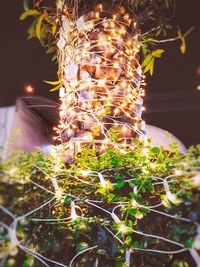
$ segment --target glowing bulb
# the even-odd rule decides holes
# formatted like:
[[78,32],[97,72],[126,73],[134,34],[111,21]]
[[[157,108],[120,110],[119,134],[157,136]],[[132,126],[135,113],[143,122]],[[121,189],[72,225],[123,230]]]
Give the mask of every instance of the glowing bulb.
[[150,163],[150,168],[154,170],[156,167],[157,166],[153,163]]
[[125,29],[120,29],[120,33],[123,34],[127,33],[126,32]]
[[99,80],[98,83],[98,84],[100,87],[104,87],[105,85],[105,81],[107,80],[104,79],[103,80]]
[[116,114],[119,113],[120,109],[119,111],[119,108],[115,108],[114,113],[114,115],[118,115]]
[[59,95],[61,98],[65,96],[65,88],[64,87],[60,87],[59,91]]
[[86,177],[92,172],[89,170],[82,170],[81,175],[82,173],[82,176]]
[[172,192],[167,192],[166,197],[170,202],[176,205],[176,204],[180,204],[181,202],[181,201],[176,195],[171,193]]
[[34,87],[31,85],[26,85],[24,89],[25,91],[25,93],[29,94],[33,94],[34,92]]
[[128,20],[129,18],[129,14],[125,14],[124,17],[125,20]]
[[118,230],[120,230],[118,231],[124,234],[128,232],[129,231],[129,227],[125,226],[127,225],[121,224]]
[[77,141],[77,152],[80,153],[82,152],[81,146],[79,141],[78,143]]
[[55,172],[59,172],[60,170],[61,169],[57,166],[55,166],[54,169]]
[[121,154],[127,154],[129,152],[123,149],[121,149],[119,150]]
[[137,214],[135,216],[136,219],[141,219],[145,216],[141,213]]
[[98,4],[97,7],[98,10],[101,11],[103,10],[103,5],[102,4]]
[[112,15],[113,20],[116,20],[117,19],[117,15],[115,14]]
[[100,18],[100,16],[99,12],[96,12],[95,14],[95,18],[98,19]]
[[63,193],[61,189],[56,190],[56,193],[55,194],[57,199],[60,200],[61,200],[62,196]]
[[132,199],[131,202],[131,206],[135,208],[139,206],[137,202],[136,203],[135,199]]
[[124,125],[123,124],[122,131],[125,132],[127,131],[127,127]]
[[176,169],[175,171],[175,175],[182,175],[183,171],[181,170]]
[[67,131],[68,136],[71,136],[73,132],[73,130],[69,128]]
[[119,66],[120,68],[119,63],[116,62],[112,65],[116,68],[119,68]]
[[148,155],[149,151],[149,150],[144,148],[143,150],[142,148],[142,151],[144,155]]

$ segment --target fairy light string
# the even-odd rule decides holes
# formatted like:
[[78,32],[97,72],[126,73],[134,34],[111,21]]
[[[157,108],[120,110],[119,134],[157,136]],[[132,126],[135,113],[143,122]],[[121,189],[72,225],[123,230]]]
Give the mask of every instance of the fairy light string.
[[[142,98],[145,94],[145,82],[138,56],[140,49],[138,38],[137,22],[124,10],[114,13],[104,9],[103,4],[98,4],[93,11],[85,14],[77,19],[72,20],[63,12],[65,3],[61,0],[57,3],[60,11],[60,22],[62,26],[59,33],[60,37],[58,44],[59,55],[58,59],[59,65],[59,72],[62,85],[60,92],[61,105],[60,114],[60,123],[57,129],[59,136],[55,137],[66,145],[68,153],[67,161],[82,152],[82,148],[92,143],[95,150],[103,153],[108,146],[119,150],[121,154],[125,154],[136,146],[132,142],[136,137],[146,142],[145,129],[145,122],[140,118],[144,109]],[[111,203],[112,209],[105,209],[103,203],[86,199],[86,204],[108,215],[111,221],[118,225],[115,234],[110,227],[104,225],[105,229],[120,243],[125,243],[118,237],[118,233],[126,234],[128,227],[123,222],[123,217],[120,209],[128,207],[130,203]],[[165,199],[155,205],[147,205],[148,212],[157,212],[161,215],[193,224],[188,218],[181,218],[158,211],[160,207],[171,202],[176,205],[180,203],[177,195],[171,191],[169,186],[171,177],[151,177],[154,183],[163,187],[166,195]],[[82,179],[75,174],[71,174],[72,178],[95,188],[99,183],[104,190],[115,187],[114,183],[110,182],[110,177],[106,175],[108,170],[96,173],[89,170],[82,170]],[[164,237],[134,230],[133,233],[175,245],[179,249],[171,251],[153,250],[147,248],[140,251],[174,254],[179,253],[187,250],[184,245]],[[138,248],[127,248],[125,254],[125,264],[130,267],[132,251]],[[118,143],[113,138],[109,131],[114,128],[118,133]],[[200,265],[200,260],[195,253],[190,252],[197,265]],[[134,207],[138,209],[146,206],[132,201]],[[75,203],[71,201],[71,214],[75,213]],[[151,161],[148,166],[152,169],[156,169],[156,165]],[[97,177],[96,183],[89,181],[91,177]],[[70,264],[81,255],[82,253],[75,255]],[[143,153],[148,159],[148,150],[144,149]],[[140,188],[134,187],[134,193],[138,194]],[[139,213],[137,220],[143,219],[143,215]],[[136,177],[124,182],[134,181]],[[142,172],[148,172],[143,167]],[[87,252],[90,248],[82,252]]]
[[[55,201],[62,201],[61,198],[68,196],[72,197],[70,212],[68,217],[59,219],[57,218],[30,218],[30,221],[47,222],[56,222],[58,223],[68,221],[73,221],[77,220],[79,216],[78,216],[76,211],[76,207],[78,207],[79,197],[65,191],[59,200],[57,196],[58,184],[53,184],[56,182],[40,167],[36,165],[33,166],[40,170],[43,174],[51,179],[52,183],[54,186],[55,192],[51,192],[45,188],[42,189],[54,196],[45,203],[39,207],[21,216],[17,216],[5,208],[4,206],[0,205],[0,209],[13,219],[13,221],[10,225],[6,225],[1,221],[1,226],[7,230],[9,238],[11,242],[11,249],[17,247],[22,250],[36,258],[46,266],[49,266],[47,262],[56,264],[59,266],[67,266],[60,263],[52,260],[36,252],[31,250],[25,246],[21,244],[17,237],[16,232],[17,226],[19,222],[25,219],[29,220],[28,217],[42,209]],[[121,202],[117,203],[109,203],[113,207],[111,212],[103,208],[102,204],[105,204],[100,201],[90,199],[86,199],[84,203],[98,210],[100,210],[110,215],[110,220],[120,227],[116,231],[116,234],[113,230],[113,229],[105,225],[105,229],[118,241],[123,244],[123,241],[116,235],[120,232],[125,234],[128,228],[127,227],[120,218],[123,215],[120,215],[122,207],[127,207],[131,204],[129,202],[125,203]],[[161,241],[168,242],[173,244],[179,247],[179,249],[171,251],[154,250],[148,248],[144,249],[140,248],[133,248],[127,249],[126,254],[125,261],[128,266],[130,265],[131,252],[134,250],[160,253],[167,254],[174,254],[189,250],[191,254],[197,265],[200,263],[200,259],[197,252],[196,253],[195,246],[199,245],[194,243],[194,247],[190,249],[185,248],[183,244],[174,241],[164,237],[160,236],[137,231],[133,229],[133,233],[134,233],[151,238],[159,239],[161,243]],[[180,217],[170,214],[156,210],[157,206],[159,208],[163,203],[161,202],[154,206],[144,205],[139,204],[135,199],[131,203],[132,207],[138,208],[142,207],[147,209],[151,212],[155,212],[173,219],[183,221],[187,223],[196,225],[197,229],[197,234],[196,241],[199,237],[199,232],[200,226],[198,223],[191,220],[187,218]],[[165,190],[167,195],[169,188],[170,179],[178,175],[170,175],[165,178],[158,177],[154,177],[155,184],[159,181],[163,180],[163,187]],[[96,179],[103,179],[100,181],[104,184],[105,179],[104,176],[106,171],[111,171],[104,169],[103,174],[100,172],[91,172],[86,175],[96,175]],[[186,175],[190,175],[191,179],[199,174],[195,171],[195,165],[193,171],[189,172],[181,170],[183,172],[177,176],[181,176],[176,182]],[[78,253],[71,261],[70,266],[72,266],[72,264],[79,256],[92,250],[98,248],[95,246]],[[42,188],[38,183],[33,183],[40,188]],[[83,219],[88,220],[84,215]]]
[[[57,9],[61,11],[60,18],[60,28],[58,45],[59,55],[58,59],[59,65],[59,73],[62,85],[60,89],[61,106],[60,111],[60,123],[56,129],[59,134],[56,138],[67,144],[70,156],[80,152],[83,146],[93,142],[96,149],[103,152],[106,147],[112,146],[125,153],[125,149],[121,149],[121,147],[130,149],[132,140],[137,137],[145,139],[145,124],[141,117],[143,106],[143,102],[142,97],[145,93],[144,89],[145,83],[140,64],[138,60],[138,54],[140,50],[140,45],[138,41],[138,33],[137,24],[124,9],[117,14],[104,10],[103,4],[98,4],[94,11],[88,13],[74,21],[69,19],[65,13],[63,13],[64,8],[59,9],[64,3],[60,0]],[[109,130],[115,127],[119,133],[119,142],[117,143],[113,140]]]
[[[50,186],[46,188],[41,182],[30,180],[28,181],[46,194],[50,194],[52,198],[37,208],[21,216],[15,215],[0,204],[1,211],[11,217],[12,221],[10,225],[0,222],[1,226],[7,231],[11,246],[11,250],[7,256],[11,255],[12,249],[17,248],[37,259],[45,266],[52,264],[65,267],[70,266],[75,266],[77,261],[84,255],[99,248],[96,244],[73,255],[68,265],[63,264],[32,250],[17,238],[17,228],[19,223],[25,219],[29,222],[65,224],[79,220],[88,221],[93,211],[104,221],[100,223],[109,235],[120,245],[125,245],[124,237],[130,232],[139,236],[157,240],[173,245],[173,249],[164,250],[148,248],[142,248],[130,246],[125,249],[124,261],[127,266],[131,266],[131,258],[134,251],[150,252],[162,254],[176,254],[189,251],[197,266],[200,266],[200,258],[196,250],[199,244],[200,228],[198,222],[184,217],[170,214],[159,209],[167,206],[170,202],[176,205],[180,205],[179,191],[172,192],[170,185],[175,183],[179,188],[184,175],[194,183],[199,183],[199,167],[193,166],[193,161],[188,162],[193,171],[187,172],[188,167],[182,164],[174,166],[175,173],[167,176],[150,176],[153,188],[159,187],[160,191],[165,195],[165,199],[157,198],[157,203],[149,201],[141,203],[135,199],[126,198],[118,201],[103,201],[100,197],[92,198],[89,191],[83,200],[79,194],[73,193],[71,185],[77,181],[82,187],[87,186],[93,192],[109,192],[116,189],[117,184],[113,179],[114,168],[106,168],[100,171],[96,171],[88,169],[80,169],[76,172],[62,166],[59,156],[59,149],[65,149],[66,160],[70,162],[76,154],[81,154],[84,146],[92,143],[97,152],[103,153],[107,147],[113,147],[123,155],[134,148],[133,140],[138,137],[145,142],[145,123],[141,118],[145,83],[138,57],[140,46],[138,40],[137,22],[124,10],[113,13],[105,10],[102,4],[97,5],[95,10],[84,15],[76,20],[72,20],[65,14],[64,0],[58,0],[58,14],[60,25],[58,48],[59,75],[62,85],[60,89],[61,106],[60,111],[60,122],[56,129],[57,137],[63,144],[57,147],[53,153],[55,165],[44,163],[32,166],[44,176]],[[126,211],[131,207],[139,213],[134,216],[136,221],[143,220],[146,215],[140,211],[144,209],[150,213],[154,213],[172,220],[192,225],[197,229],[197,235],[192,249],[187,248],[181,243],[163,236],[136,229],[126,224]],[[148,173],[148,168],[156,169],[156,164],[148,160],[149,154],[148,148],[144,148],[141,153],[146,159],[147,166],[138,166],[134,168],[126,165],[126,170],[133,172],[124,182],[128,184],[138,179],[137,172]],[[63,204],[65,198],[71,199],[66,205],[65,216],[59,217],[56,213],[56,205]],[[38,217],[33,215],[50,205],[55,206],[49,217]],[[119,136],[119,142],[114,141],[109,131],[114,127],[118,130]],[[141,190],[141,185],[133,186],[133,193],[137,196]],[[97,267],[99,263],[98,258],[95,263]],[[122,172],[123,168],[117,168]]]

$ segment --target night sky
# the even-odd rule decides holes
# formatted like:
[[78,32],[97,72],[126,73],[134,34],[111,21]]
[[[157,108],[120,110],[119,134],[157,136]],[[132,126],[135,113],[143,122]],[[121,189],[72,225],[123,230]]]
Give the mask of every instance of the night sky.
[[[182,55],[180,51],[180,42],[170,43],[161,47],[167,50],[162,59],[158,60],[155,67],[154,76],[147,79],[147,97],[143,100],[146,101],[147,111],[144,117],[146,122],[170,131],[183,141],[187,145],[200,143],[200,89],[198,92],[197,87],[200,83],[200,69],[198,77],[197,70],[200,65],[200,0],[176,0],[177,6],[176,16],[173,21],[173,25],[179,25],[183,32],[192,26],[196,27],[187,39],[187,49],[186,54]],[[45,96],[57,101],[58,93],[49,93],[49,86],[44,83],[43,80],[57,80],[57,66],[51,62],[51,57],[47,55],[37,40],[27,40],[27,29],[30,21],[19,21],[19,16],[23,12],[22,5],[22,0],[6,0],[1,3],[1,40],[0,45],[1,49],[0,58],[1,78],[0,87],[1,93],[0,102],[0,106],[8,106],[14,104],[16,97],[24,94],[24,85],[31,84],[35,89],[35,94]]]

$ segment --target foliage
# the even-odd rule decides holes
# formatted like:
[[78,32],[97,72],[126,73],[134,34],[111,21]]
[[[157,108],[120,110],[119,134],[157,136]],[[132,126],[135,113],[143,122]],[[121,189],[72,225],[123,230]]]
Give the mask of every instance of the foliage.
[[25,11],[21,14],[20,19],[20,20],[24,20],[30,17],[33,18],[31,25],[28,30],[28,39],[37,38],[40,42],[43,47],[47,48],[46,53],[49,54],[53,53],[53,57],[52,60],[54,61],[56,58],[56,52],[57,50],[56,45],[56,41],[55,37],[56,31],[57,26],[55,22],[55,15],[53,18],[52,14],[49,14],[46,9],[42,10],[29,7],[28,2],[24,0],[24,7]]
[[[99,266],[125,266],[125,251],[130,248],[133,250],[129,266],[195,266],[189,255],[189,249],[196,243],[195,238],[197,232],[196,225],[200,216],[198,205],[199,199],[199,188],[200,147],[191,147],[184,157],[179,153],[176,144],[171,144],[171,148],[168,152],[162,147],[151,147],[149,142],[146,146],[141,142],[135,141],[135,149],[125,154],[121,153],[113,148],[109,148],[102,154],[98,155],[93,148],[85,147],[82,152],[78,154],[71,165],[64,162],[65,144],[52,148],[53,152],[46,156],[39,148],[29,154],[25,152],[14,152],[8,161],[1,164],[0,174],[1,180],[0,189],[1,195],[0,204],[7,208],[13,214],[21,216],[16,229],[18,241],[34,253],[40,253],[42,256],[68,266],[73,257],[82,251],[82,256],[76,256],[72,266],[96,266],[98,260]],[[2,244],[1,258],[7,256],[5,266],[40,266],[44,265],[32,254],[24,252],[19,248],[12,247],[9,234],[4,227],[0,227]],[[177,245],[161,240],[158,235],[182,244],[184,252],[175,255],[158,253],[153,251],[170,251],[178,249]],[[8,226],[12,221],[10,216],[1,209],[1,219]],[[54,199],[50,203],[28,216],[22,216],[48,202],[53,195]],[[170,197],[166,193],[163,181],[167,181],[171,193]],[[61,191],[55,189],[51,179],[55,179]],[[42,259],[51,266],[58,266],[48,260]],[[98,178],[100,173],[103,177],[104,182]],[[72,216],[73,207],[76,212],[75,217]],[[188,222],[179,218],[187,218]],[[46,218],[46,221],[36,220]],[[56,221],[51,221],[52,217]]]
[[[156,51],[163,51],[163,49],[159,48],[155,50],[155,47],[166,42],[180,40],[181,43],[180,48],[182,53],[185,53],[186,49],[186,43],[185,38],[194,28],[190,29],[183,35],[178,27],[178,31],[177,36],[168,39],[168,33],[173,31],[172,25],[170,23],[175,13],[175,0],[152,0],[134,1],[129,0],[123,1],[123,5],[128,12],[132,13],[132,16],[136,18],[138,26],[140,41],[139,41],[142,47],[141,62],[143,62],[144,72],[149,72],[152,76],[156,58],[160,58],[161,54],[157,56],[152,55]],[[46,53],[53,53],[52,61],[56,61],[57,54],[56,56],[57,46],[56,46],[60,24],[59,18],[57,17],[56,10],[56,1],[50,2],[43,0],[30,1],[24,0],[24,12],[20,17],[21,21],[29,17],[33,17],[33,21],[28,30],[28,39],[37,38],[46,49]],[[72,0],[67,3],[69,11],[67,16],[74,15],[73,19],[77,19],[82,13],[82,7],[86,10],[92,10],[95,4],[100,2],[99,1],[81,0]],[[113,9],[115,9],[115,5],[117,1],[110,1],[109,6],[113,5]],[[107,1],[102,1],[107,6]],[[53,91],[57,89],[53,87]],[[122,4],[121,0],[119,4]]]
[[[138,140],[133,140],[130,150],[126,149],[126,144],[119,149],[111,147],[106,148],[103,153],[99,153],[94,144],[88,145],[75,155],[71,162],[64,159],[69,149],[66,143],[52,148],[51,154],[45,155],[39,148],[29,154],[25,152],[14,152],[7,162],[2,162],[0,169],[1,189],[0,208],[2,221],[0,225],[1,243],[1,250],[0,257],[4,266],[21,266],[25,267],[56,266],[126,267],[195,266],[194,257],[191,257],[199,247],[199,222],[200,212],[198,208],[200,181],[200,147],[191,147],[184,156],[179,153],[177,145],[172,143],[169,150],[159,147],[151,147],[150,140],[146,143]],[[136,20],[138,27],[139,43],[142,47],[141,59],[144,72],[149,72],[152,76],[156,57],[160,58],[165,51],[156,45],[169,41],[181,40],[181,53],[185,52],[185,38],[189,31],[184,34],[178,28],[178,36],[168,39],[167,34],[171,28],[170,21],[174,15],[174,0],[124,0],[123,5]],[[75,20],[83,13],[94,9],[97,1],[85,0],[76,0],[66,1],[66,9],[57,14],[55,5],[56,1],[38,0],[32,1],[24,0],[24,13],[20,16],[21,20],[33,18],[33,22],[28,30],[29,38],[37,38],[49,53],[53,53],[55,60],[62,12]],[[117,130],[112,128],[109,133],[113,142],[119,143]],[[62,86],[62,80],[45,82],[55,86],[52,90],[56,90]],[[117,0],[108,3],[115,9]],[[102,1],[106,6],[108,1]],[[110,112],[108,107],[105,112]]]

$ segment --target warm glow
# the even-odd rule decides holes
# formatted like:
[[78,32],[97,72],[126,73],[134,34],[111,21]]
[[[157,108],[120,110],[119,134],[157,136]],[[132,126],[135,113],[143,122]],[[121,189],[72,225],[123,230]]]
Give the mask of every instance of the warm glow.
[[[99,135],[98,141],[94,140],[95,147],[102,151],[109,146],[117,147],[121,153],[125,154],[132,139],[136,137],[144,139],[144,124],[137,110],[145,110],[141,97],[145,95],[144,84],[144,80],[140,64],[138,60],[138,53],[140,49],[140,45],[137,40],[137,33],[135,32],[133,36],[129,33],[129,26],[131,22],[129,14],[123,11],[122,21],[118,20],[121,16],[116,13],[112,13],[112,18],[106,16],[103,11],[103,5],[99,3],[96,7],[93,17],[87,20],[84,16],[79,18],[77,22],[70,26],[72,34],[66,33],[64,27],[61,30],[61,36],[67,36],[62,46],[58,44],[60,56],[60,70],[63,85],[60,89],[61,106],[60,115],[61,120],[59,130],[55,130],[57,134],[64,132],[65,134],[57,137],[62,141],[74,143],[75,146],[74,153],[81,153],[83,145],[92,140],[90,132],[95,131]],[[121,140],[120,144],[116,145],[110,136],[109,129],[113,126],[117,126]],[[104,188],[107,184],[105,179],[101,176],[100,181]],[[94,27],[97,27],[101,26],[97,34],[92,34]],[[87,176],[89,171],[83,171],[82,175]],[[127,141],[127,146],[123,147],[124,141]]]
[[33,94],[35,90],[33,86],[31,85],[25,85],[24,90],[26,94]]

